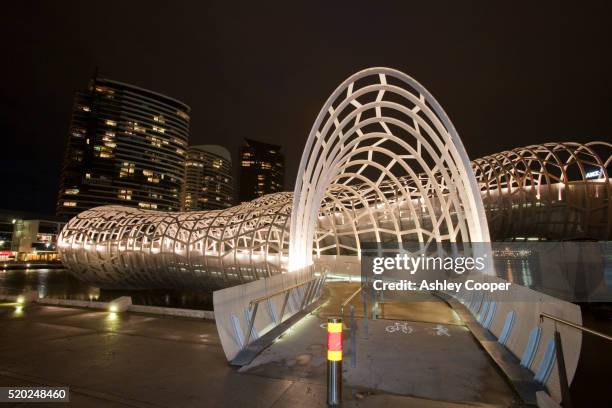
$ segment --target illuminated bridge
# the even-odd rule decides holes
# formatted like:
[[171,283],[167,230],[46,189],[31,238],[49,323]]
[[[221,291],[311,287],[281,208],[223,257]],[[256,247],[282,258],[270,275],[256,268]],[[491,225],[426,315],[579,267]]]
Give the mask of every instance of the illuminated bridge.
[[[372,68],[356,73],[338,86],[321,109],[306,141],[293,193],[276,193],[221,211],[161,212],[116,206],[97,207],[76,215],[62,230],[58,245],[63,264],[77,277],[105,288],[214,288],[215,323],[228,361],[240,361],[252,345],[304,311],[320,297],[326,271],[338,273],[340,267],[358,271],[364,243],[418,243],[422,250],[439,243],[465,244],[498,241],[583,240],[609,240],[612,236],[612,185],[609,177],[612,159],[611,143],[549,143],[518,148],[470,161],[453,124],[431,94],[411,77],[389,68]],[[512,372],[535,378],[530,383],[544,384],[555,399],[561,400],[563,378],[555,370],[555,346],[550,340],[558,330],[552,323],[539,321],[544,312],[577,324],[582,324],[581,307],[524,286],[514,285],[512,290],[497,297],[482,293],[457,292],[448,294],[465,309],[464,323],[474,319],[473,334],[483,330],[483,347],[499,347],[498,353],[510,353],[522,366]],[[569,383],[576,372],[582,336],[580,332],[560,326]],[[507,282],[498,276],[484,275],[481,280]],[[312,322],[312,333],[319,333],[319,322]],[[258,301],[267,306],[257,315]],[[432,310],[441,306],[431,300]]]
[[[112,287],[220,287],[243,283],[280,273],[288,268],[292,207],[301,204],[292,193],[276,193],[224,210],[177,213],[145,210],[116,206],[102,206],[83,212],[69,222],[61,236],[62,260],[67,267],[84,280]],[[603,142],[585,143],[550,143],[519,148],[474,160],[471,164],[480,192],[492,240],[563,240],[568,239],[609,240],[612,236],[611,182],[609,178],[611,145]],[[424,173],[385,179],[386,173],[379,173],[373,182],[365,177],[369,169],[363,165],[375,155],[369,152],[362,154],[366,159],[348,161],[336,181],[326,188],[316,215],[308,221],[312,227],[312,251],[314,261],[325,255],[359,255],[361,242],[430,242],[465,240],[469,235],[466,221],[448,195],[454,193],[437,170],[431,179]]]

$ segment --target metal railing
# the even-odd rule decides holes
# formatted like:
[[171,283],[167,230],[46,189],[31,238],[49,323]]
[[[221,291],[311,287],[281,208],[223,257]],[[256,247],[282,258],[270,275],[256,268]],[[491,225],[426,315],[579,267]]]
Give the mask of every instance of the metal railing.
[[571,322],[557,317],[546,313],[540,313],[540,319],[541,321],[545,318],[555,321],[574,328],[591,334],[602,338],[609,341],[612,341],[612,336],[607,335],[603,333],[597,331]]
[[554,331],[555,353],[557,360],[558,373],[562,399],[561,406],[568,408],[572,408],[571,396],[567,376],[561,336],[557,328],[556,322],[599,337],[612,342],[612,336],[608,335],[558,317],[545,313],[540,313],[540,321],[542,322],[544,318],[551,319],[554,323]]
[[344,318],[344,310],[345,306],[349,304],[354,298],[356,295],[360,293],[363,287],[361,284],[358,289],[354,292],[341,304],[341,309],[340,307],[341,313],[341,317]]
[[307,285],[299,310],[301,310],[306,306],[312,302],[321,289],[326,277],[326,272],[322,272],[320,276],[316,277],[304,282],[293,285],[259,298],[254,299],[249,302],[249,311],[253,310],[249,315],[249,324],[246,341],[244,343],[243,348],[245,348],[249,345],[255,320],[259,305],[262,302],[284,293],[285,295],[282,306],[280,316],[276,325],[277,326],[281,324],[291,291],[300,287]]

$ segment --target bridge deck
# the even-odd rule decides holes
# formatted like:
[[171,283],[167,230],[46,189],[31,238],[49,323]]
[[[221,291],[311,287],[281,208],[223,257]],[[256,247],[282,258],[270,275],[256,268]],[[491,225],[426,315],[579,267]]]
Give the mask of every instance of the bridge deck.
[[[348,330],[345,331],[344,351],[344,382],[348,392],[358,396],[385,393],[437,400],[506,406],[514,404],[515,396],[511,388],[505,381],[456,313],[443,301],[428,293],[417,294],[410,302],[391,301],[386,303],[378,320],[368,320],[367,339],[363,319],[357,319],[356,366],[351,366],[351,343]],[[327,286],[328,301],[312,315],[305,318],[260,355],[249,365],[242,368],[242,372],[273,378],[281,378],[321,385],[325,385],[326,377],[325,343],[326,339],[325,323],[327,316],[338,315],[340,303],[357,288],[356,284],[332,283]],[[361,296],[357,296],[353,302],[358,316],[362,316]],[[350,326],[347,315],[344,322]]]

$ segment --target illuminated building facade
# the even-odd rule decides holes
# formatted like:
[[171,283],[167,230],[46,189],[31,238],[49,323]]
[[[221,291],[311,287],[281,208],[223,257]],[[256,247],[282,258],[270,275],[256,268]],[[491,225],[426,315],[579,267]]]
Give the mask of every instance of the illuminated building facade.
[[61,229],[66,224],[59,219],[45,215],[9,210],[0,210],[0,261],[9,261],[13,260],[24,261],[48,261],[57,260],[57,238]]
[[172,98],[145,89],[111,80],[93,77],[88,90],[76,93],[60,182],[56,215],[66,220],[87,209],[101,205],[112,204],[153,210],[176,211],[180,209],[180,192],[183,182],[189,132],[189,106]]
[[240,148],[240,194],[239,198],[240,202],[244,202],[249,201],[267,194],[283,191],[284,169],[284,157],[280,152],[281,146],[255,141],[251,139],[245,138],[246,145]]
[[185,172],[185,181],[181,197],[181,210],[188,211],[214,209],[223,209],[231,206],[233,201],[233,181],[231,173],[231,156],[228,150],[218,145],[197,145],[188,148]]

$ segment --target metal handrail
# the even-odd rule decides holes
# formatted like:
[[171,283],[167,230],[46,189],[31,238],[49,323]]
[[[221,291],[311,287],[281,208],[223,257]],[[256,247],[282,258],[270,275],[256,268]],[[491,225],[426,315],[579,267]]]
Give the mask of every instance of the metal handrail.
[[358,289],[347,298],[341,305],[341,317],[344,317],[344,308],[347,304],[351,302],[354,297],[359,293],[360,293],[363,287],[361,284]]
[[603,333],[597,331],[571,322],[557,317],[546,313],[540,313],[540,319],[542,322],[543,318],[547,318],[574,328],[600,337],[609,341],[612,341],[612,336],[607,335]]
[[255,304],[273,297],[284,293],[288,291],[304,285],[310,283],[315,280],[319,279],[321,277],[315,277],[307,281],[302,282],[280,290],[262,297],[254,299],[249,302],[249,308],[250,308]]
[[244,343],[243,348],[247,347],[249,344],[256,316],[260,302],[267,300],[277,295],[285,294],[279,320],[277,326],[282,323],[284,312],[288,302],[289,296],[292,290],[305,285],[308,285],[299,309],[301,310],[308,304],[320,289],[326,277],[326,273],[322,273],[322,274],[309,280],[288,287],[270,294],[254,299],[249,302],[249,311],[252,310],[249,314],[249,324],[246,341]]

